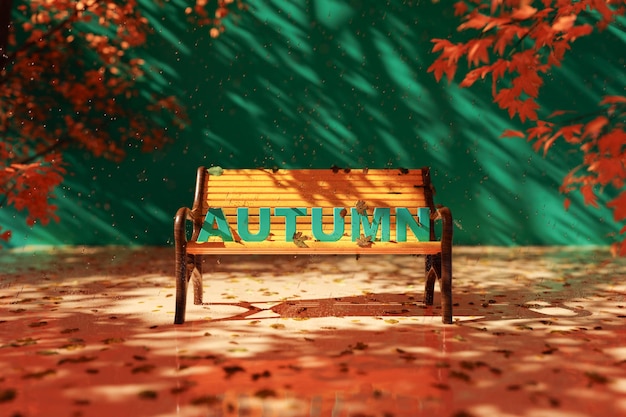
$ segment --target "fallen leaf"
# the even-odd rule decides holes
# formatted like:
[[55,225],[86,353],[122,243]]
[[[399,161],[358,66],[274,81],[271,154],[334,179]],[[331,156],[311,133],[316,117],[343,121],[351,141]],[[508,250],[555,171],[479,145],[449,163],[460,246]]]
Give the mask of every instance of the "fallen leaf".
[[79,356],[81,357],[71,358],[65,358],[60,360],[60,361],[56,364],[61,365],[65,363],[69,363],[74,364],[79,363],[83,363],[95,360],[97,358],[94,356]]
[[470,382],[471,381],[471,377],[467,374],[463,372],[451,370],[449,374],[450,377],[460,379],[466,382]]
[[226,378],[229,378],[236,373],[241,372],[245,372],[245,369],[240,366],[236,365],[232,365],[234,366],[224,366],[223,369],[226,373]]
[[193,405],[215,405],[221,403],[220,399],[216,396],[210,395],[207,395],[203,396],[192,399],[190,403]]
[[16,390],[14,389],[0,389],[0,403],[7,402],[14,400],[16,396]]
[[150,373],[155,367],[156,366],[151,364],[147,364],[145,365],[139,366],[132,369],[131,372],[132,374],[145,373]]
[[209,175],[218,176],[222,175],[224,171],[224,169],[219,166],[215,166],[207,169],[207,173],[208,171]]
[[255,373],[251,375],[252,380],[255,381],[261,378],[268,378],[272,375],[271,374],[268,370],[266,370],[261,373]]
[[368,205],[362,200],[358,200],[355,205],[356,210],[358,214],[362,215],[366,215],[367,213]]
[[156,391],[150,390],[145,390],[138,393],[139,398],[146,399],[155,399],[158,397],[158,393]]
[[56,371],[53,369],[47,369],[47,370],[39,372],[31,373],[23,375],[22,379],[41,379],[45,377],[45,376],[52,375],[56,374]]
[[371,247],[373,243],[372,241],[372,237],[370,236],[366,236],[362,234],[361,234],[356,243],[360,247]]
[[364,350],[368,348],[368,345],[362,342],[357,342],[355,346],[353,347],[351,346],[352,349],[357,350]]
[[270,389],[264,389],[257,391],[254,395],[257,397],[261,398],[276,397],[277,395],[275,391]]
[[59,354],[57,351],[51,350],[43,350],[45,351],[41,351],[35,352],[39,355],[46,356],[58,355]]
[[102,339],[102,343],[107,344],[113,344],[122,343],[126,340],[122,338],[108,338],[103,340]]
[[295,232],[292,238],[294,243],[297,247],[306,248],[309,246],[304,242],[309,239],[309,237],[301,234],[303,233],[301,232]]
[[592,371],[587,371],[589,372],[585,372],[585,376],[589,379],[589,385],[592,385],[593,383],[604,384],[605,384],[610,381],[607,377],[596,372]]

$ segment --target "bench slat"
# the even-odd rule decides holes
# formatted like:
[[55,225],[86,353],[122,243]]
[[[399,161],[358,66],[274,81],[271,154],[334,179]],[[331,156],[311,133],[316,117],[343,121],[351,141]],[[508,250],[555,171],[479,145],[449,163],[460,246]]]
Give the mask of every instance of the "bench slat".
[[300,254],[305,255],[316,254],[320,255],[349,254],[371,255],[390,254],[401,254],[405,255],[420,254],[436,254],[441,252],[441,242],[436,241],[428,242],[410,242],[399,244],[391,242],[378,242],[367,248],[360,247],[352,242],[312,242],[306,241],[307,247],[299,247],[292,243],[286,242],[273,242],[270,248],[263,242],[207,242],[203,243],[189,242],[187,246],[187,252],[191,254],[205,255],[236,254],[256,254],[260,255],[273,254]]
[[[210,199],[210,206],[218,208],[239,207],[285,207],[289,208],[304,207],[342,207],[347,208],[354,207],[358,200],[357,197],[347,198],[325,198],[321,196],[312,196],[304,198],[299,198],[296,196],[290,196],[284,197],[279,195],[263,197],[263,196],[250,195],[246,196],[240,195],[233,195],[222,199],[214,198]],[[422,199],[396,198],[385,198],[380,196],[376,199],[372,198],[363,200],[370,208],[381,207],[403,207],[408,208],[427,207],[426,201]]]

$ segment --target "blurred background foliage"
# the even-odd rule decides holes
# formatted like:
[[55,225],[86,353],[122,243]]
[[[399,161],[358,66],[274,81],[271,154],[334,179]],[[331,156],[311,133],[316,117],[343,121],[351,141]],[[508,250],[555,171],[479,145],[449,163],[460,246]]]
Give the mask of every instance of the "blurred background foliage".
[[[130,245],[172,245],[173,216],[178,206],[191,206],[197,166],[304,168],[355,167],[431,167],[436,191],[435,201],[450,207],[456,224],[454,243],[472,245],[570,245],[609,244],[616,230],[609,210],[586,207],[576,198],[565,212],[562,197],[558,190],[563,176],[579,161],[563,144],[544,157],[523,140],[498,138],[504,129],[521,128],[492,102],[489,84],[461,90],[453,84],[437,83],[427,69],[433,60],[431,39],[449,37],[458,25],[450,2],[395,0],[311,0],[296,2],[265,0],[249,2],[247,9],[226,16],[224,33],[213,39],[208,27],[190,24],[183,0],[159,1],[143,0],[139,4],[155,30],[138,53],[146,62],[145,94],[157,93],[177,96],[190,120],[167,146],[145,154],[136,145],[122,162],[105,161],[79,149],[66,153],[68,175],[56,194],[60,222],[31,228],[25,225],[22,214],[3,207],[0,211],[0,222],[14,230],[9,246],[45,244]],[[624,31],[604,31],[601,43],[592,37],[581,39],[559,70],[550,74],[540,104],[546,109],[572,109],[581,111],[604,95],[623,94],[625,58]]]

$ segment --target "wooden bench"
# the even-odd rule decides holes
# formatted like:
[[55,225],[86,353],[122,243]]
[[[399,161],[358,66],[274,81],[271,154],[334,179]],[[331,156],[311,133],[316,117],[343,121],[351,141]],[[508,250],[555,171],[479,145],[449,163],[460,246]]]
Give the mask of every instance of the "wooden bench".
[[[197,172],[195,196],[193,208],[182,207],[177,211],[174,224],[176,259],[176,301],[175,324],[182,324],[185,320],[187,286],[190,280],[194,286],[194,304],[202,304],[202,256],[233,254],[293,255],[330,254],[353,255],[390,254],[425,255],[425,271],[426,281],[424,299],[426,305],[433,305],[435,280],[439,279],[443,323],[452,323],[452,215],[447,207],[435,207],[429,169],[324,169],[283,170],[199,168]],[[435,226],[436,219],[442,219],[440,239],[436,239]],[[188,221],[193,226],[191,240],[186,239]]]

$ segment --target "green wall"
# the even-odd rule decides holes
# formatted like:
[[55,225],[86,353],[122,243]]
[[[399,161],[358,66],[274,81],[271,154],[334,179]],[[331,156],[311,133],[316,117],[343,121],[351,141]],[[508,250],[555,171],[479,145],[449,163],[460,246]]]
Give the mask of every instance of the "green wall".
[[[131,149],[129,157],[118,166],[76,150],[68,156],[71,174],[57,194],[61,223],[27,229],[21,215],[2,209],[0,220],[14,229],[13,246],[40,244],[123,244],[172,245],[172,220],[177,207],[191,204],[197,165],[233,167],[327,168],[334,164],[343,167],[432,167],[437,202],[449,206],[456,220],[455,241],[459,244],[504,245],[564,245],[608,244],[615,229],[610,211],[585,208],[578,199],[566,213],[557,187],[568,169],[578,164],[577,154],[564,146],[554,148],[546,157],[534,153],[530,145],[519,139],[498,139],[504,128],[520,128],[492,103],[488,84],[468,90],[443,82],[438,85],[426,70],[433,60],[430,39],[456,33],[450,2],[357,0],[256,1],[244,12],[227,21],[227,32],[213,41],[205,28],[196,28],[186,24],[181,1],[171,1],[162,9],[144,4],[157,29],[145,57],[153,67],[153,90],[175,93],[186,106],[192,121],[187,129],[179,133],[174,143],[149,155]],[[583,110],[598,101],[598,94],[623,93],[624,56],[614,51],[624,50],[625,37],[618,30],[604,33],[602,42],[580,39],[561,69],[550,75],[542,103],[548,112],[563,108]]]

